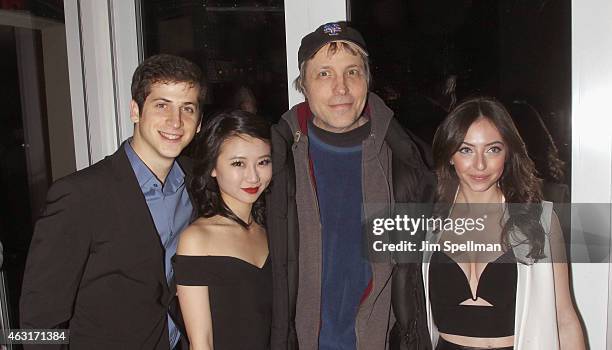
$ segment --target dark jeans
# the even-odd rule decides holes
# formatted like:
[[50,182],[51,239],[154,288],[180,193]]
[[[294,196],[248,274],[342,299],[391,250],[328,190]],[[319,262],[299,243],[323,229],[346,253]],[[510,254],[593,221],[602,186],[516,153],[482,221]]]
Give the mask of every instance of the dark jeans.
[[509,347],[495,348],[486,348],[474,347],[464,346],[452,343],[447,341],[440,337],[438,341],[438,343],[435,350],[514,350],[513,346]]

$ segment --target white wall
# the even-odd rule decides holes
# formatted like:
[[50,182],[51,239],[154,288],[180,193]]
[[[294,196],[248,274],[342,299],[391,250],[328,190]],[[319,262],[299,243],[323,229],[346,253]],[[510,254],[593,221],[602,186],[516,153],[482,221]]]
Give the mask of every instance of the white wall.
[[[612,199],[612,117],[610,113],[610,101],[612,97],[612,13],[612,2],[608,0],[573,0],[572,5],[572,202],[577,203],[610,203]],[[612,349],[612,342],[610,292],[610,264],[573,264],[573,283],[576,300],[586,326],[591,349]],[[594,226],[610,226],[610,213]],[[604,235],[610,235],[609,229]]]
[[133,123],[130,118],[129,113],[129,103],[131,99],[131,78],[134,71],[139,63],[139,54],[136,12],[136,8],[135,1],[115,0],[108,0],[109,4],[110,24],[110,39],[112,50],[114,73],[114,82],[115,110],[116,122],[118,126],[118,139],[119,143],[132,136],[133,130]]
[[88,127],[90,162],[95,163],[116,150],[117,136],[117,129],[114,121],[115,115],[114,83],[109,28],[108,7],[106,1],[92,0],[78,0],[80,14],[81,48],[82,74],[84,78],[84,94],[87,112],[86,113]]
[[346,20],[347,16],[346,9],[346,3],[342,0],[286,0],[285,5],[286,42],[287,58],[287,73],[288,85],[289,107],[304,101],[304,97],[293,88],[293,81],[299,74],[299,69],[297,61],[297,53],[302,37],[316,29],[319,26],[328,22]]
[[66,41],[68,65],[73,130],[76,170],[81,169],[91,164],[91,158],[87,119],[88,121],[84,89],[84,77],[81,48],[81,32],[80,28],[81,22],[78,0],[64,0],[64,6],[66,33]]
[[129,118],[130,82],[132,74],[138,63],[138,49],[136,31],[135,1],[115,0],[64,0],[71,97],[77,169],[83,168],[100,160],[114,152],[122,141],[131,136],[133,128]]

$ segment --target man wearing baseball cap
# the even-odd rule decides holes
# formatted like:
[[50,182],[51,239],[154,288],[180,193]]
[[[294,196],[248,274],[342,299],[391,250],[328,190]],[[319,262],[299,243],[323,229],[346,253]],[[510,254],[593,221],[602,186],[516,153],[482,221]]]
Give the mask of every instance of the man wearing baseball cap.
[[[274,176],[267,200],[268,226],[274,281],[274,302],[271,344],[273,350],[386,349],[389,345],[389,331],[397,317],[402,318],[395,328],[397,342],[404,345],[402,349],[417,348],[416,343],[428,343],[426,323],[416,317],[424,313],[424,299],[417,268],[402,269],[401,277],[391,262],[371,262],[365,253],[369,248],[363,238],[363,223],[368,222],[376,215],[373,203],[385,203],[388,209],[395,202],[421,202],[434,188],[428,172],[411,137],[406,134],[393,117],[393,113],[378,96],[368,91],[370,76],[366,43],[360,33],[345,22],[324,24],[303,38],[298,52],[299,76],[295,81],[295,88],[305,95],[306,100],[285,113],[272,129]],[[392,290],[398,301],[391,311]],[[402,282],[392,287],[396,274]]]

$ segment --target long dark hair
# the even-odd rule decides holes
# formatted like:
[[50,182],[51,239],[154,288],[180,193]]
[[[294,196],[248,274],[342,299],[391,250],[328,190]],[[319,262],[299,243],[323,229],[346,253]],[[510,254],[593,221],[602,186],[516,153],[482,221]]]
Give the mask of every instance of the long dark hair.
[[502,175],[499,181],[500,188],[508,204],[509,217],[503,227],[501,240],[506,248],[510,247],[509,240],[509,235],[516,227],[526,237],[530,246],[529,258],[538,259],[543,258],[544,236],[544,231],[540,223],[542,194],[541,189],[541,181],[536,175],[535,165],[528,155],[525,145],[518,132],[509,114],[502,104],[493,98],[481,97],[475,97],[467,100],[456,106],[438,128],[435,134],[433,144],[434,167],[438,178],[437,201],[441,203],[452,203],[459,183],[454,167],[450,163],[451,158],[459,149],[464,140],[470,126],[480,118],[486,118],[496,127],[507,146],[507,154]]
[[[191,192],[195,202],[198,215],[206,218],[220,215],[233,220],[245,228],[250,226],[241,219],[226,205],[221,196],[217,181],[211,174],[216,165],[222,143],[230,137],[238,135],[247,135],[270,143],[270,125],[264,118],[245,111],[234,110],[220,113],[206,121],[196,142],[194,172],[190,186]],[[253,205],[251,213],[255,222],[261,225],[265,225],[265,205],[264,198],[262,194]]]

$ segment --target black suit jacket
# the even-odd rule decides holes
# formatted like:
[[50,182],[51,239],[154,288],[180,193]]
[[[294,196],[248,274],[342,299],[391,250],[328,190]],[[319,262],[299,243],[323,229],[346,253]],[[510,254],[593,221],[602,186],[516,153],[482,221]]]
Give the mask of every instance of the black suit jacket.
[[[169,309],[176,309],[175,286],[168,286],[165,275],[164,249],[133,170],[122,146],[116,153],[89,167],[54,183],[48,192],[46,209],[36,224],[26,266],[20,304],[21,328],[70,328],[70,349],[169,349],[167,314]],[[191,174],[185,163],[180,162],[186,174]],[[52,348],[44,345],[43,350]],[[179,329],[183,325],[179,319]]]

